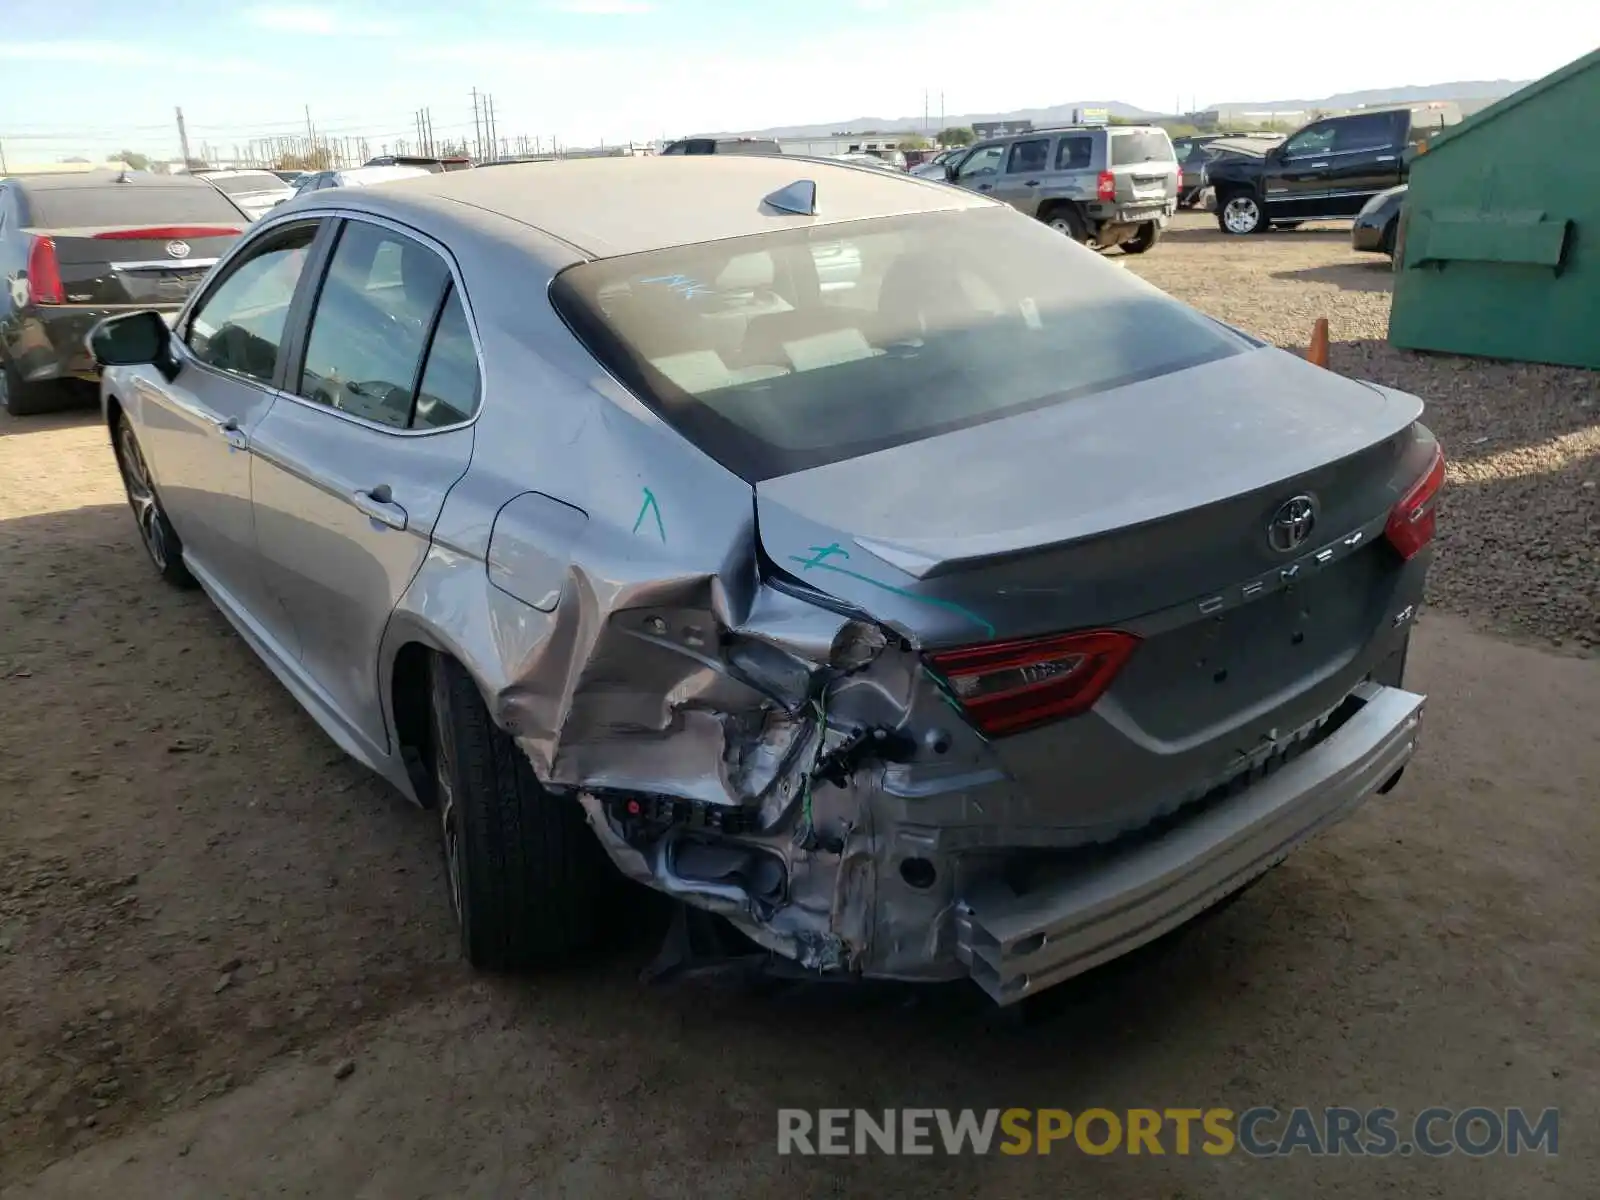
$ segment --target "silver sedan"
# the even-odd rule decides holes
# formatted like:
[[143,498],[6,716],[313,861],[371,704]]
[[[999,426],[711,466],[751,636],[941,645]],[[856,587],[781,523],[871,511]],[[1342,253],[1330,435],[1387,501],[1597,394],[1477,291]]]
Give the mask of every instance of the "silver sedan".
[[485,969],[517,968],[588,944],[614,912],[619,873],[677,898],[679,916],[716,926],[722,953],[753,955],[774,969],[918,980],[969,978],[1008,1004],[1153,938],[1243,887],[1320,829],[1396,782],[1415,746],[1424,699],[1402,686],[1410,623],[1422,598],[1444,461],[1414,397],[1331,373],[1207,318],[1005,205],[901,173],[813,160],[725,156],[582,160],[452,174],[305,196],[271,212],[224,257],[171,326],[153,313],[117,317],[96,329],[105,417],[144,545],[169,583],[201,586],[335,742],[438,817],[466,957]]

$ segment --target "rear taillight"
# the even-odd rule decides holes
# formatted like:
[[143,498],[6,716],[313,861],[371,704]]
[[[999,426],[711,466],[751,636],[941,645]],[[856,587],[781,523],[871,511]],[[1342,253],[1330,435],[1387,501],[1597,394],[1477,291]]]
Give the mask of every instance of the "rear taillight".
[[1111,171],[1103,171],[1098,174],[1097,187],[1097,198],[1103,202],[1111,202],[1115,200],[1116,190],[1116,184],[1115,177]]
[[1428,469],[1391,510],[1385,529],[1385,537],[1405,559],[1409,560],[1430,543],[1436,533],[1436,512],[1437,498],[1445,479],[1445,461],[1441,448],[1436,445]]
[[56,305],[66,302],[54,240],[49,237],[33,237],[30,247],[27,266],[29,294],[33,304]]
[[176,240],[228,236],[236,236],[241,232],[238,228],[214,226],[170,226],[133,229],[108,230],[92,235],[97,240]]
[[930,663],[947,681],[951,692],[980,730],[990,737],[1011,734],[1057,719],[1078,715],[1088,710],[1100,698],[1140,642],[1136,636],[1120,631],[1102,630],[980,645],[931,654]]

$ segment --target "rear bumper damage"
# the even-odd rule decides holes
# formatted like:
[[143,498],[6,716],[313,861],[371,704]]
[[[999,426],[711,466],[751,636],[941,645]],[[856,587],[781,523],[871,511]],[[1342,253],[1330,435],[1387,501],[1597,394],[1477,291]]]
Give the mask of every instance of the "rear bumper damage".
[[1280,862],[1299,845],[1349,813],[1405,767],[1415,749],[1425,698],[1399,688],[1367,683],[1351,695],[1357,707],[1335,731],[1270,776],[1213,805],[1161,836],[1111,852],[1089,868],[1065,868],[1019,892],[994,879],[963,898],[958,926],[958,954],[980,986],[1001,1005],[1014,1002],[1147,943],[1192,918]]

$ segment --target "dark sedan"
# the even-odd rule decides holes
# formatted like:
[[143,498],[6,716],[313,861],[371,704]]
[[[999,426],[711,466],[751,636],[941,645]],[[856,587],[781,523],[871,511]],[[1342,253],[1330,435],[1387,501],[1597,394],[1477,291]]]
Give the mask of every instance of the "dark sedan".
[[62,379],[97,377],[97,369],[84,341],[100,318],[126,311],[152,308],[174,314],[222,253],[233,243],[250,219],[226,195],[200,178],[109,172],[0,178],[0,408],[17,417],[56,407]]
[[1357,251],[1381,253],[1394,258],[1401,211],[1408,189],[1407,185],[1403,184],[1380,192],[1371,197],[1356,216],[1352,231],[1352,248]]

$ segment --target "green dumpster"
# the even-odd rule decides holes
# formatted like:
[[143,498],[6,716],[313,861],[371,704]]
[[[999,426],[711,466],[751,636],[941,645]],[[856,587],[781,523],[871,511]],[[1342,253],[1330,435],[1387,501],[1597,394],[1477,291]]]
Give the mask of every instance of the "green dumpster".
[[1411,165],[1397,261],[1388,341],[1398,347],[1600,369],[1600,53],[1599,49],[1489,107],[1437,138]]

